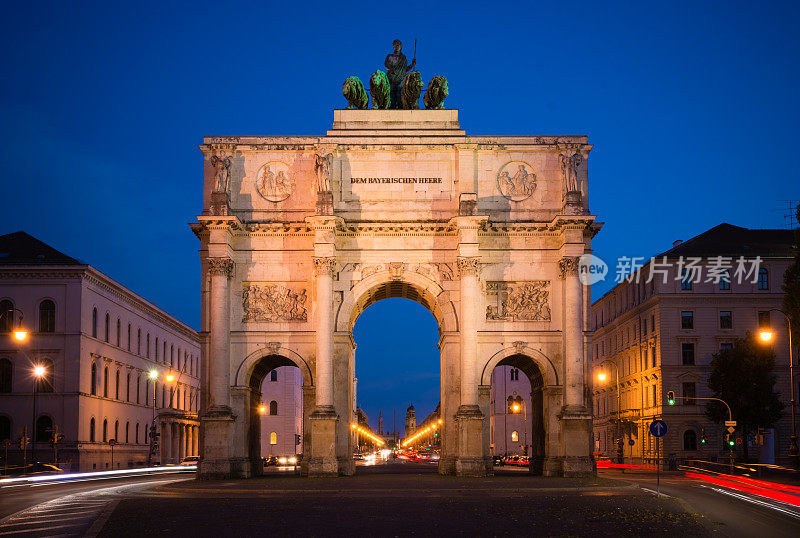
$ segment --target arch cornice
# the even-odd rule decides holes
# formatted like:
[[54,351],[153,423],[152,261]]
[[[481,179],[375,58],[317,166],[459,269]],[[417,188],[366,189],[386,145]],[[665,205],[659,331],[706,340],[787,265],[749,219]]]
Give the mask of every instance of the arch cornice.
[[368,300],[369,293],[382,286],[394,283],[401,283],[409,286],[431,302],[432,307],[431,312],[437,320],[441,333],[458,331],[458,321],[455,308],[444,289],[435,281],[419,273],[404,270],[400,275],[393,274],[388,270],[381,270],[367,277],[355,284],[352,289],[345,293],[344,299],[338,309],[335,319],[335,327],[337,331],[351,332],[356,320],[363,310],[365,303],[371,304]]
[[515,355],[522,355],[531,359],[537,366],[541,372],[544,379],[544,386],[556,386],[560,385],[557,371],[552,361],[542,351],[526,346],[515,346],[502,349],[495,353],[485,364],[481,373],[480,382],[481,385],[489,385],[491,382],[491,373],[496,366],[505,359]]
[[235,374],[233,386],[245,386],[249,383],[247,379],[259,361],[263,358],[269,356],[279,356],[284,358],[295,364],[302,372],[304,381],[304,385],[313,386],[314,383],[313,372],[308,363],[301,355],[293,350],[282,346],[278,349],[268,346],[263,346],[252,352],[243,359],[238,366]]

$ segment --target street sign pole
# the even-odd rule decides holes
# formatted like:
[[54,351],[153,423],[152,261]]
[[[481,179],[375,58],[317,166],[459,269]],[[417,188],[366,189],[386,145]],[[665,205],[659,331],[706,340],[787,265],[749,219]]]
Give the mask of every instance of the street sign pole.
[[657,463],[656,461],[657,469],[657,492],[660,497],[660,438],[656,436],[656,457]]

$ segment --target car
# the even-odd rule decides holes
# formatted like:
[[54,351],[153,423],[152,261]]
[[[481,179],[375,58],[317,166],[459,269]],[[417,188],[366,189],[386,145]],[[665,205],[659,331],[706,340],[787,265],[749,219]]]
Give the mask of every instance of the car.
[[278,458],[275,456],[270,455],[270,456],[262,458],[264,466],[277,466],[278,464]]
[[523,466],[527,466],[530,464],[528,456],[514,455],[506,458],[505,464],[508,465]]
[[363,455],[364,454],[356,453],[353,456],[354,461],[364,461],[365,459]]
[[496,455],[492,457],[494,467],[495,466],[501,466],[505,465],[504,458],[504,456]]
[[188,456],[183,459],[180,463],[181,466],[190,466],[197,465],[199,462],[199,456]]

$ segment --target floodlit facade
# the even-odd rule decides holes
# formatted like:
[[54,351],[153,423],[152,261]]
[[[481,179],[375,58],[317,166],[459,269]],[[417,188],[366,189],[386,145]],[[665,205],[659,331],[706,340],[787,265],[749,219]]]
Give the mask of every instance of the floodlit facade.
[[[154,414],[154,388],[156,421],[161,435],[159,452],[152,457],[152,463],[178,463],[183,456],[197,454],[200,356],[197,332],[91,266],[63,254],[22,231],[0,237],[0,311],[10,312],[0,318],[0,438],[13,441],[7,455],[12,465],[31,460],[31,446],[21,451],[19,440],[26,432],[32,439],[34,407],[34,367],[45,367],[36,396],[36,460],[46,462],[56,461],[66,469],[85,471],[136,467],[148,464],[149,430]],[[29,333],[24,341],[16,340],[11,331],[21,325]],[[54,434],[63,435],[63,441],[52,448],[50,441]],[[154,369],[160,380],[154,385],[147,374]],[[164,382],[168,374],[174,376],[171,383]]]
[[[656,455],[655,438],[649,434],[648,427],[654,418],[664,419],[669,429],[661,448],[663,457],[672,454],[679,459],[719,459],[728,457],[728,448],[723,446],[724,426],[710,421],[705,415],[706,402],[687,400],[683,397],[707,397],[713,395],[707,384],[712,356],[748,332],[757,333],[760,327],[769,326],[775,331],[776,388],[786,406],[783,417],[776,427],[763,431],[761,439],[753,437],[747,440],[750,457],[759,457],[762,463],[781,462],[787,456],[790,432],[788,339],[784,316],[768,309],[781,308],[783,275],[794,257],[792,230],[752,230],[727,224],[721,224],[685,242],[678,242],[639,270],[639,282],[621,282],[592,305],[590,319],[593,334],[589,348],[592,366],[595,451],[612,456],[617,454],[616,439],[622,439],[625,459],[652,461]],[[667,405],[667,391],[675,392],[676,406]],[[616,376],[619,372],[619,413],[617,406]],[[701,262],[693,266],[688,265],[692,258],[701,258]],[[597,379],[600,372],[605,373],[605,381]],[[734,435],[742,438],[740,429]]]
[[261,391],[263,411],[261,421],[261,449],[262,457],[273,456],[281,457],[286,456],[292,456],[301,452],[302,444],[302,419],[303,415],[302,398],[302,374],[298,368],[289,366],[283,366],[270,371],[263,382]]
[[531,384],[526,374],[517,368],[510,366],[499,366],[492,371],[490,399],[491,404],[490,427],[491,450],[493,456],[518,455],[529,454],[531,442],[533,438],[528,410],[531,409]]

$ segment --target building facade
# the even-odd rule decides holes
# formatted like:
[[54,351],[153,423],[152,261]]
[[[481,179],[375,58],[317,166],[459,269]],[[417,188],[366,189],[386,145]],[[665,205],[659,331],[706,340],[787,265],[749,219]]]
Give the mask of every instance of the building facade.
[[302,399],[302,375],[299,368],[288,366],[273,369],[266,377],[262,384],[262,404],[264,408],[261,418],[261,447],[262,457],[273,456],[282,457],[294,456],[302,451],[302,420],[303,416]]
[[[65,468],[82,471],[143,466],[148,463],[150,426],[155,413],[160,435],[160,451],[151,462],[176,463],[186,455],[197,454],[200,356],[198,335],[194,330],[92,267],[53,249],[22,231],[0,237],[0,311],[8,312],[0,321],[0,439],[10,439],[9,460],[15,465],[31,459],[31,447],[20,450],[19,439],[27,432],[30,439],[35,428],[37,461],[57,461]],[[25,341],[16,340],[11,330],[20,326],[28,332]],[[43,377],[34,392],[34,367],[44,367]],[[53,448],[49,442],[56,430],[64,439]],[[157,372],[157,382],[151,382],[149,371]],[[112,465],[110,440],[115,440]],[[36,403],[36,427],[32,422]]]
[[525,455],[529,453],[530,443],[533,432],[528,420],[528,411],[531,407],[531,383],[526,374],[517,368],[510,366],[499,366],[493,370],[491,378],[491,387],[490,400],[491,404],[490,425],[491,448],[493,456],[517,455]]
[[[748,439],[750,456],[759,455],[763,463],[786,461],[790,431],[788,338],[784,316],[769,309],[781,308],[783,275],[794,257],[792,232],[788,230],[752,230],[725,223],[684,242],[680,241],[635,272],[632,281],[622,281],[592,305],[590,320],[593,332],[590,348],[593,384],[594,432],[595,452],[617,456],[617,441],[621,439],[625,458],[652,460],[656,455],[655,438],[649,434],[648,427],[654,418],[662,418],[670,428],[661,445],[662,456],[673,454],[679,459],[711,459],[728,457],[728,447],[724,446],[724,426],[711,421],[705,416],[706,402],[682,399],[686,397],[708,397],[713,395],[707,384],[712,356],[749,332],[757,334],[759,327],[770,326],[775,330],[776,388],[786,406],[784,415],[775,428],[765,431],[761,446],[754,438]],[[676,396],[676,405],[668,405],[666,395],[671,390]],[[603,382],[597,378],[600,372],[606,374]],[[619,393],[616,388],[617,372],[619,377]]]

